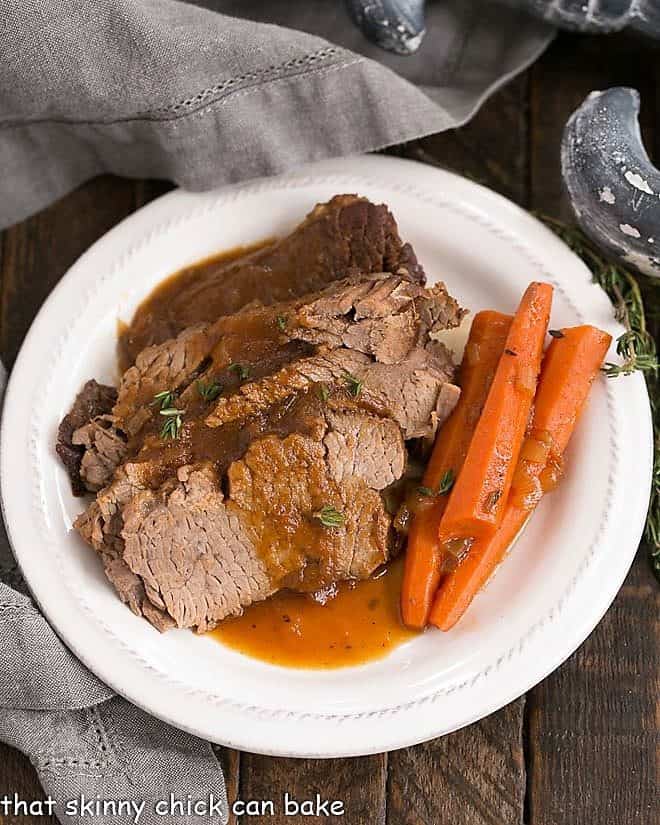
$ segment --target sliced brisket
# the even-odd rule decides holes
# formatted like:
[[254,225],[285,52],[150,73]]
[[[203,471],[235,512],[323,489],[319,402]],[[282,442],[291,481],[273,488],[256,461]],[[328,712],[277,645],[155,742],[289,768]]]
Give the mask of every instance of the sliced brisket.
[[81,463],[86,449],[85,445],[74,437],[79,430],[92,422],[110,412],[117,399],[117,390],[113,387],[102,385],[92,379],[87,382],[78,394],[70,411],[63,419],[58,430],[56,450],[65,467],[70,478],[74,495],[83,495],[88,488],[81,477]]
[[[451,355],[439,340],[443,330],[459,325],[463,312],[441,283],[428,290],[411,248],[402,243],[388,209],[346,194],[316,207],[292,235],[241,260],[205,270],[202,277],[180,286],[156,309],[137,313],[128,338],[132,365],[124,372],[118,393],[89,381],[60,428],[58,451],[81,488],[97,494],[74,526],[102,558],[104,570],[124,602],[161,631],[178,625],[202,632],[284,587],[314,593],[346,578],[366,578],[399,546],[385,500],[407,474],[409,445],[432,437],[458,400]],[[184,411],[175,439],[161,435],[160,393],[167,393],[167,403]],[[337,523],[323,523],[324,507],[341,513]]]
[[219,317],[235,313],[253,301],[256,295],[263,305],[286,301],[320,290],[331,282],[357,273],[397,272],[403,265],[413,279],[423,283],[424,274],[409,244],[404,244],[399,237],[396,222],[386,206],[378,205],[355,195],[337,195],[327,203],[319,204],[291,234],[248,257],[206,269],[202,276],[164,290],[157,306],[146,306],[138,312],[123,338],[125,357],[130,362],[148,345],[169,339],[182,330],[200,322],[213,322]]

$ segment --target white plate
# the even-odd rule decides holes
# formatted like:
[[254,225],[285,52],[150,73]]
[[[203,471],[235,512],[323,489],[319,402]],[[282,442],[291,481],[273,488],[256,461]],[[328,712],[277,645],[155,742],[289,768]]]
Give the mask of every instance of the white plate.
[[285,669],[245,657],[208,638],[180,630],[161,635],[122,605],[103,576],[98,560],[70,528],[80,506],[54,453],[56,427],[83,382],[90,377],[113,380],[117,318],[129,319],[136,306],[165,275],[214,252],[289,231],[315,203],[340,192],[355,192],[388,203],[399,223],[402,236],[411,241],[431,280],[444,279],[455,296],[473,310],[489,307],[512,312],[527,282],[543,278],[555,286],[552,326],[590,322],[619,335],[609,303],[580,261],[543,226],[503,198],[452,174],[393,158],[368,157],[321,163],[287,176],[202,194],[174,192],[138,211],[97,242],[70,270],[46,302],[28,334],[11,377],[4,412],[0,472],[6,520],[13,548],[32,592],[57,632],[86,665],[119,693],[160,718],[200,736],[233,747],[268,754],[329,757],[380,752],[439,736],[483,717],[519,696],[560,664],[590,633],[616,595],[632,560],[641,535],[649,492],[652,444],[648,398],[640,375],[596,383],[590,403],[569,450],[568,473],[559,490],[544,500],[516,547],[461,623],[450,633],[430,631],[398,648],[385,659],[361,666],[325,672]]

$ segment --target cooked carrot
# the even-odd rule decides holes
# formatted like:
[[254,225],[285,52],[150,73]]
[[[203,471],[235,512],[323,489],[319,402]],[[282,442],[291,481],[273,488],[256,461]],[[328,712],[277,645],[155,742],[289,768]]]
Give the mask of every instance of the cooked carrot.
[[538,391],[534,403],[533,427],[535,431],[546,431],[551,434],[556,451],[561,455],[565,450],[588,395],[592,383],[598,373],[612,340],[609,334],[593,326],[585,325],[553,331],[554,337],[544,357]]
[[474,540],[492,536],[501,521],[529,417],[536,388],[552,299],[552,286],[534,281],[526,290],[511,324],[504,351],[500,360],[480,418],[478,422],[461,471],[450,495],[439,529],[440,544],[456,553],[458,545],[467,546]]
[[[437,491],[443,480],[450,480],[456,476],[461,468],[505,344],[512,317],[494,311],[486,310],[476,314],[473,320],[458,376],[462,394],[454,410],[439,432],[422,483],[428,490]],[[428,616],[441,574],[438,528],[447,500],[447,495],[429,497],[428,505],[414,515],[409,531],[401,596],[401,612],[404,623],[411,628],[422,629],[427,625]]]
[[597,374],[611,342],[611,335],[590,326],[558,330],[544,357],[534,408],[533,423],[517,464],[516,473],[501,525],[491,538],[477,541],[457,568],[446,576],[439,589],[430,616],[430,622],[442,630],[450,630],[463,615],[474,597],[492,574],[543,494],[554,486],[561,463],[561,459],[587,398],[592,383]]

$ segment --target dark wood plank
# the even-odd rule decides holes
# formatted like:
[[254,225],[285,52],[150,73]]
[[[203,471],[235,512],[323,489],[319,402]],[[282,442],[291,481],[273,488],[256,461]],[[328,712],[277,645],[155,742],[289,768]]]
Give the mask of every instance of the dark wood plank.
[[525,781],[525,768],[522,745],[523,715],[524,703],[521,699],[476,724],[448,736],[414,747],[391,753],[389,759],[388,804],[387,825],[435,825],[439,823],[459,823],[463,825],[511,825],[522,822]]
[[110,177],[104,177],[90,181],[40,213],[6,230],[4,234],[1,278],[0,321],[0,355],[8,368],[12,365],[27,329],[43,301],[63,274],[92,243],[135,208],[134,182]]
[[660,662],[656,624],[660,604],[659,591],[646,560],[646,549],[641,547],[638,559],[613,605],[592,635],[562,667],[532,691],[529,697],[529,750],[531,773],[528,808],[530,825],[581,825],[585,823],[655,825],[659,812],[656,781],[658,734],[656,710],[659,687]]
[[[266,821],[275,825],[302,825],[311,821],[317,823],[335,823],[342,820],[353,825],[384,825],[386,813],[386,793],[387,759],[385,754],[353,759],[321,760],[303,760],[274,758],[245,753],[241,757],[241,799],[245,802],[251,799],[274,801],[275,815],[256,819],[246,816],[240,818],[241,825],[259,821]],[[283,808],[283,798],[285,793],[298,802],[314,799],[317,793],[326,800],[343,802],[345,812],[342,817],[336,815],[313,817],[300,814],[287,816]]]
[[238,751],[213,745],[213,749],[222,766],[224,775],[230,812],[229,816],[228,825],[238,825],[238,817],[233,814],[233,806],[235,802],[239,797],[240,791],[240,786],[239,782],[241,753]]
[[[649,825],[658,817],[654,772],[657,743],[656,705],[658,693],[658,636],[656,627],[658,591],[647,564],[645,549],[641,549],[625,584],[610,610],[591,636],[563,666],[527,695],[526,733],[528,766],[527,825],[581,825],[586,822],[610,825],[632,822]],[[563,127],[569,115],[590,91],[615,85],[634,85],[642,94],[642,127],[649,149],[653,150],[655,90],[653,50],[628,36],[605,41],[576,37],[561,37],[532,71],[530,114],[532,128],[530,138],[531,206],[569,220],[572,216],[559,178],[559,149]]]
[[[388,762],[388,825],[434,825],[446,822],[459,822],[463,825],[511,825],[522,821],[525,791],[525,774],[523,744],[524,699],[520,699],[497,713],[461,731],[419,746],[391,753]],[[490,99],[470,123],[458,130],[429,137],[404,146],[404,154],[415,159],[452,169],[496,190],[524,206],[528,203],[528,145],[527,122],[528,75],[522,75]]]

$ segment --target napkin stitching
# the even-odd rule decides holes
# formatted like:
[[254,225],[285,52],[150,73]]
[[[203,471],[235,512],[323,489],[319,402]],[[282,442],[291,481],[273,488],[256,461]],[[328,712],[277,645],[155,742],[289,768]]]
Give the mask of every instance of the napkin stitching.
[[[353,59],[344,62],[333,68],[340,68],[346,65],[363,60],[363,58],[343,49],[332,47],[297,58],[275,67],[271,67],[229,79],[218,85],[222,89],[224,85],[234,84],[243,79],[259,81],[262,77],[264,83],[242,91],[251,91],[259,88],[266,83],[298,76],[300,73],[287,75],[281,74],[289,68],[301,68],[317,60],[343,53],[350,55]],[[78,120],[71,118],[41,118],[0,121],[0,130],[50,123],[68,125],[110,125],[143,121],[149,121],[168,122],[156,116],[165,113],[190,101],[192,106],[195,98],[188,98],[163,109],[144,110],[121,118],[90,120],[86,119]],[[312,65],[309,74],[316,74],[324,68]],[[232,97],[240,92],[235,93],[230,90],[224,99]],[[185,118],[187,113],[175,115],[174,119]],[[208,91],[212,91],[216,87],[211,87],[198,94],[204,94]]]
[[223,91],[238,83],[248,80],[257,80],[271,76],[276,72],[284,71],[289,68],[302,67],[315,61],[337,54],[340,50],[336,47],[328,47],[306,55],[301,58],[293,58],[278,66],[271,66],[265,69],[258,69],[226,80],[207,88],[193,96],[170,105],[148,110],[145,114],[175,112],[184,107],[189,108],[203,102],[205,98]]
[[[240,97],[245,97],[258,91],[263,88],[266,84],[271,84],[285,80],[292,79],[289,77],[276,77],[269,80],[262,84],[243,89],[219,99],[211,102],[205,107],[201,109],[168,121],[161,121],[162,127],[168,127],[172,130],[178,129],[187,122],[207,116],[214,108],[222,106],[229,102],[232,102]],[[313,72],[316,77],[326,76],[334,72],[345,69],[352,65],[364,62],[364,58],[358,57],[357,58],[329,67],[317,69]]]
[[133,779],[131,768],[132,760],[130,755],[122,743],[120,737],[117,737],[111,725],[106,723],[103,718],[102,709],[100,706],[95,706],[93,710],[105,735],[107,746],[113,754],[116,764],[121,767],[126,778],[132,785],[136,784]]

